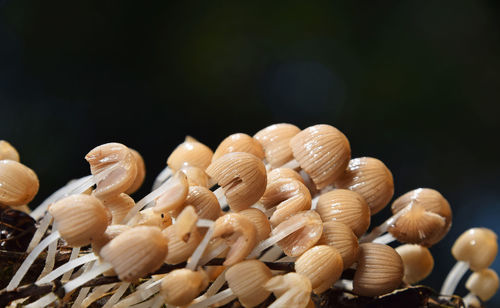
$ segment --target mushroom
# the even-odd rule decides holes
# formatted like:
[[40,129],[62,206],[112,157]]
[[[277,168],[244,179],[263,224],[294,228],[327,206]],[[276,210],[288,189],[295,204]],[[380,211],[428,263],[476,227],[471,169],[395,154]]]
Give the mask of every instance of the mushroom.
[[135,192],[140,188],[144,181],[146,173],[145,163],[143,158],[139,152],[131,148],[129,148],[130,151],[135,159],[136,167],[137,173],[136,171],[136,176],[132,184],[125,192],[125,193],[129,195],[134,193]]
[[264,286],[267,290],[272,291],[277,299],[268,307],[271,308],[287,307],[300,308],[306,308],[311,298],[312,285],[310,281],[306,276],[291,272],[284,275],[277,275],[270,279]]
[[204,219],[215,220],[221,216],[222,212],[217,198],[214,193],[207,188],[200,186],[190,186],[188,192],[187,196],[185,200],[185,205],[189,205],[193,206],[196,212],[199,217]]
[[426,278],[432,271],[434,264],[434,260],[428,248],[424,247],[420,245],[412,244],[405,244],[400,246],[395,249],[397,253],[401,256],[404,266],[404,274],[403,281],[409,284],[414,284]]
[[162,279],[161,285],[160,294],[166,304],[170,305],[179,306],[187,305],[203,291],[208,285],[208,276],[203,270],[195,271],[183,268],[184,269],[177,269],[170,272]]
[[27,204],[34,198],[38,191],[39,187],[39,181],[37,176],[33,170],[22,164],[14,160],[0,160],[0,205],[19,206]]
[[334,221],[323,222],[323,231],[321,237],[318,242],[318,244],[328,245],[336,248],[341,255],[342,256],[344,269],[348,268],[357,261],[359,249],[358,240],[356,236],[351,229],[346,225],[340,222]]
[[254,137],[262,146],[265,153],[265,157],[271,168],[276,168],[281,166],[293,159],[293,154],[289,144],[290,139],[299,133],[300,129],[294,125],[286,123],[282,123],[269,126],[261,130],[254,135]]
[[135,206],[135,202],[129,195],[125,193],[121,193],[121,194],[102,200],[103,204],[111,211],[112,217],[112,224],[118,224],[122,222],[130,210]]
[[254,307],[260,304],[272,293],[263,286],[271,279],[272,275],[271,271],[263,262],[256,260],[245,260],[233,265],[226,271],[225,276],[229,287],[238,298],[241,304],[245,307]]
[[241,133],[237,133],[229,136],[222,141],[217,148],[214,153],[212,159],[212,163],[226,154],[236,152],[243,152],[252,154],[257,157],[261,160],[264,158],[264,152],[261,144],[257,140],[246,134]]
[[254,208],[250,208],[237,213],[246,217],[255,225],[257,234],[257,243],[269,237],[271,230],[271,226],[269,221],[267,217],[263,212],[258,209]]
[[12,160],[20,163],[20,159],[18,151],[8,142],[4,140],[0,140],[0,160]]
[[180,171],[184,173],[186,175],[189,187],[190,186],[197,186],[208,187],[209,183],[208,176],[203,169],[197,167],[191,166],[188,165],[181,168]]
[[469,268],[474,271],[479,271],[488,268],[494,260],[497,254],[498,250],[497,236],[492,230],[485,228],[471,228],[458,237],[453,246],[451,251],[457,262],[447,275],[440,292],[443,295],[452,295],[454,292],[460,280]]
[[291,229],[298,224],[303,226],[297,230],[290,233],[278,242],[277,244],[287,256],[296,257],[300,255],[315,245],[319,240],[322,234],[323,228],[323,224],[318,214],[313,211],[307,211],[303,212],[300,212],[290,217],[279,225],[272,231],[273,235],[283,233],[285,233],[287,229]]
[[492,269],[484,269],[472,273],[466,282],[466,288],[471,292],[464,297],[464,301],[469,308],[469,303],[473,301],[473,297],[479,297],[481,301],[485,302],[492,298],[496,293],[499,287],[499,278],[496,272]]

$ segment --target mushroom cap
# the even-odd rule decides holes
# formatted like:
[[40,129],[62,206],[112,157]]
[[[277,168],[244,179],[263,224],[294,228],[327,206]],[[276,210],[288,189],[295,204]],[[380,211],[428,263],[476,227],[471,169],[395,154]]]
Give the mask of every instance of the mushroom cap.
[[348,268],[357,261],[359,252],[359,248],[358,239],[349,226],[337,221],[329,221],[323,223],[323,231],[320,239],[317,243],[335,247],[342,257],[343,261],[344,269]]
[[182,172],[186,175],[189,186],[199,186],[208,187],[208,177],[204,170],[200,168],[191,166],[184,166],[179,170]]
[[269,296],[271,292],[265,289],[264,285],[271,279],[272,275],[271,271],[263,262],[256,260],[245,260],[233,265],[226,270],[225,277],[229,286],[244,307],[253,307],[258,305],[264,301]]
[[341,222],[350,227],[357,237],[359,237],[365,233],[369,228],[371,216],[370,213],[370,209],[366,201],[361,195],[354,191],[343,189],[336,189],[323,194],[319,197],[316,209],[324,222],[333,221]]
[[331,184],[341,176],[348,164],[351,156],[351,151],[349,142],[345,135],[333,126],[323,124],[319,124],[306,128],[290,139],[290,146],[293,152],[294,157],[300,165],[303,170],[310,176],[318,189],[322,189]]
[[293,225],[302,224],[305,226],[301,228],[282,239],[277,244],[287,256],[295,257],[300,255],[315,245],[321,237],[323,229],[323,224],[319,215],[314,211],[305,211],[297,213],[285,220],[273,229],[272,233],[275,234],[279,233],[283,230],[288,228]]
[[92,250],[97,254],[99,254],[101,249],[110,241],[117,236],[125,231],[129,230],[133,227],[131,227],[127,225],[118,224],[114,224],[116,225],[109,225],[102,236],[92,241]]
[[171,213],[172,216],[176,217],[182,210],[186,199],[188,194],[189,188],[187,177],[184,173],[179,171],[177,172],[165,183],[162,185],[168,185],[162,193],[156,200],[154,208],[154,212],[163,212],[167,211]]
[[420,245],[412,244],[405,244],[400,246],[395,249],[397,253],[401,256],[404,266],[404,274],[403,281],[409,284],[414,284],[426,278],[432,271],[434,264],[434,260],[428,248],[424,247]]
[[12,160],[18,162],[20,161],[20,159],[18,151],[8,142],[4,140],[0,140],[0,160]]
[[26,166],[14,160],[0,160],[0,205],[19,206],[27,204],[34,198],[38,191],[39,187],[39,181],[35,172]]
[[224,191],[228,203],[231,209],[236,212],[248,208],[259,200],[266,190],[267,179],[266,174],[266,169],[261,159],[251,154],[243,152],[232,152],[224,155],[210,164],[206,171],[209,176],[215,179]]
[[103,204],[111,211],[112,217],[112,224],[117,224],[121,223],[128,213],[130,209],[132,209],[135,205],[135,201],[129,195],[125,193],[120,193],[122,194],[112,196],[109,198],[102,200]]
[[362,157],[360,158],[355,158],[350,160],[348,165],[342,176],[335,182],[335,187],[340,188],[349,189],[358,193],[364,198],[370,207],[371,215],[375,214],[382,210],[388,203],[392,197],[394,192],[394,186],[392,173],[390,171],[385,165],[384,163],[377,159],[369,157]]
[[207,188],[202,186],[190,186],[189,189],[188,194],[185,201],[185,206],[189,205],[193,206],[196,212],[199,217],[204,219],[215,220],[222,215],[220,205],[214,193]]
[[289,142],[291,138],[299,133],[300,129],[294,125],[286,123],[280,123],[271,125],[261,130],[254,135],[254,138],[259,141],[263,148],[265,153],[265,157],[271,166],[271,168],[276,168],[285,164],[293,159],[293,155],[292,150],[289,145]]
[[132,185],[124,192],[129,195],[135,192],[140,188],[144,181],[146,173],[145,163],[143,158],[139,152],[131,148],[129,148],[129,149],[133,155],[134,159],[135,159],[137,172],[136,171],[136,176]]
[[210,163],[212,159],[213,153],[211,149],[205,145],[193,139],[186,138],[186,141],[177,146],[167,159],[167,165],[175,172],[187,165],[197,167],[203,170],[207,168]]
[[290,272],[284,275],[277,275],[270,279],[264,286],[267,290],[272,291],[277,299],[270,307],[307,307],[311,297],[312,286],[310,280],[305,276],[292,272]]
[[493,262],[497,254],[498,249],[497,236],[492,230],[485,228],[471,228],[458,237],[453,246],[451,251],[456,260],[468,262],[470,267],[474,271],[478,271],[489,267]]
[[191,232],[187,242],[184,241],[178,237],[175,226],[171,225],[164,229],[162,232],[168,243],[168,253],[165,258],[165,263],[170,264],[178,264],[186,261],[193,253],[202,240],[202,236],[200,233],[198,228],[194,228]]
[[353,279],[354,293],[364,296],[378,296],[393,291],[401,284],[404,273],[404,267],[403,262],[399,254],[392,248],[386,245],[375,243],[365,243],[360,245],[360,251],[358,261],[358,265]]
[[269,237],[271,230],[271,226],[268,218],[261,210],[254,208],[250,208],[237,213],[248,218],[255,225],[257,234],[257,243]]
[[170,272],[164,277],[161,283],[160,294],[168,305],[180,306],[187,305],[203,291],[208,285],[208,276],[203,270],[195,271],[183,268],[181,269],[177,269]]
[[237,133],[229,136],[222,141],[217,148],[212,158],[212,162],[213,162],[226,154],[236,152],[243,152],[252,154],[257,157],[261,160],[264,158],[264,152],[261,144],[257,140],[246,134],[242,133]]
[[267,183],[271,183],[280,179],[294,179],[299,181],[305,184],[304,180],[299,173],[294,170],[289,168],[281,167],[282,168],[277,168],[270,170],[267,174]]
[[487,301],[494,296],[497,291],[499,287],[499,278],[496,272],[492,269],[488,268],[472,273],[466,282],[466,288],[471,292],[481,298],[482,301]]

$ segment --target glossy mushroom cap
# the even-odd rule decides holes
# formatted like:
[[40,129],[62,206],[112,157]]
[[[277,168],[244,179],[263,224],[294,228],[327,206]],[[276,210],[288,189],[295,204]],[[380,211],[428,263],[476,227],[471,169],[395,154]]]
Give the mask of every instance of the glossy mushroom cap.
[[172,216],[176,217],[182,210],[189,191],[189,187],[187,178],[185,174],[181,172],[176,172],[164,185],[169,185],[160,196],[156,200],[154,208],[154,212],[163,212],[167,211],[171,213]]
[[102,200],[104,205],[111,211],[112,217],[112,224],[117,224],[121,223],[128,213],[130,209],[132,209],[135,205],[135,201],[128,195],[124,193],[115,196],[111,196],[110,198]]
[[19,206],[27,204],[34,198],[38,191],[39,187],[39,181],[37,176],[33,170],[18,162],[13,160],[0,160],[0,205]]
[[127,225],[116,224],[114,225],[109,225],[105,231],[103,235],[92,241],[92,250],[97,254],[99,254],[101,249],[109,242],[120,234],[133,228]]
[[208,177],[204,170],[200,168],[191,166],[185,166],[180,169],[181,173],[182,172],[186,175],[189,186],[199,186],[208,187]]
[[404,273],[404,267],[403,262],[399,254],[392,248],[386,245],[374,243],[365,243],[360,245],[360,252],[358,260],[358,264],[353,281],[353,292],[359,295],[366,296],[379,296],[393,291],[401,284]]
[[271,279],[272,275],[271,271],[263,262],[256,260],[245,260],[232,266],[226,271],[225,276],[229,286],[244,307],[254,307],[260,304],[269,296],[271,292],[264,288],[264,285]]
[[323,232],[318,244],[328,245],[336,248],[341,255],[343,260],[344,269],[348,268],[357,261],[359,250],[358,238],[356,236],[348,226],[340,222],[334,221],[329,221],[324,223],[323,224]]
[[349,189],[358,193],[364,198],[370,207],[371,215],[375,214],[382,210],[388,203],[392,197],[394,192],[394,186],[392,174],[385,164],[378,159],[366,157],[352,159],[350,160],[347,168],[335,184],[337,188]]
[[198,228],[194,228],[190,233],[187,241],[185,241],[178,236],[175,226],[171,225],[162,231],[163,235],[166,239],[168,243],[168,253],[165,259],[165,263],[170,264],[178,264],[186,261],[193,253],[202,240],[202,236]]
[[399,241],[418,244],[426,246],[430,246],[440,241],[447,233],[451,227],[452,217],[452,212],[448,202],[437,190],[426,188],[418,188],[407,193],[401,196],[394,201],[391,208],[394,215],[405,208],[408,210],[408,214],[403,215],[389,230]]
[[4,140],[0,140],[0,160],[12,160],[17,162],[21,161],[18,153],[16,149],[8,142]]
[[483,301],[487,301],[493,297],[496,293],[499,287],[499,279],[497,273],[492,269],[485,269],[478,271],[471,274],[466,283],[466,288],[471,292],[479,297]]
[[267,182],[268,184],[282,179],[293,179],[301,182],[304,184],[306,183],[299,173],[293,170],[293,169],[283,167],[281,168],[277,168],[270,170],[267,174]]
[[179,306],[187,305],[203,291],[208,285],[208,275],[203,271],[195,271],[183,268],[184,269],[177,269],[170,272],[164,277],[161,283],[160,295],[162,296],[165,302],[170,305]]
[[498,249],[497,236],[492,230],[485,228],[471,228],[458,237],[451,250],[456,260],[468,262],[470,267],[474,271],[478,271],[489,267],[493,262],[497,254]]
[[148,274],[155,271],[162,265],[167,253],[167,241],[158,227],[139,226],[123,232],[113,239],[101,249],[101,256],[105,262],[112,264],[114,270],[122,281],[131,282]]
[[185,201],[185,206],[189,205],[193,206],[196,212],[199,217],[204,219],[215,220],[223,214],[220,208],[220,205],[214,193],[207,188],[202,186],[190,186],[188,194]]
[[323,224],[319,215],[314,211],[306,211],[304,212],[300,212],[290,217],[278,225],[272,232],[274,234],[280,233],[281,231],[290,227],[290,226],[300,224],[305,226],[292,233],[277,243],[277,244],[287,256],[295,257],[300,255],[315,245],[319,240],[322,234],[323,228]]
[[272,308],[283,307],[292,307],[296,308],[307,307],[308,304],[311,298],[312,285],[308,278],[302,275],[292,272],[282,275],[277,275],[270,279],[264,286],[267,290],[272,291],[277,299],[270,307]]
[[324,222],[333,221],[341,222],[350,227],[357,237],[359,237],[365,233],[369,227],[371,218],[369,206],[361,195],[354,191],[343,189],[335,189],[320,196],[317,203],[316,210],[320,215]]
[[211,162],[213,154],[212,150],[205,145],[195,140],[186,138],[186,141],[177,146],[175,150],[171,153],[167,160],[167,165],[175,172],[187,165],[197,167],[203,170],[205,170]]
[[266,159],[271,166],[271,168],[276,168],[285,164],[293,159],[293,154],[289,144],[290,139],[299,133],[300,129],[294,125],[285,123],[280,123],[269,126],[261,130],[254,135],[255,139],[260,142],[264,150]]
[[[98,179],[96,187],[93,193],[96,197],[104,199],[114,195],[118,195],[128,190],[135,181],[137,173],[137,165],[136,160],[129,148],[122,144],[118,143],[108,143],[99,146],[91,150],[85,157],[90,166],[92,175]],[[101,178],[103,174],[107,175]]]
[[257,243],[269,237],[271,230],[271,226],[269,220],[265,214],[261,210],[254,208],[250,208],[237,213],[246,217],[253,223],[256,228],[257,236]]
[[212,158],[212,163],[226,154],[236,152],[243,152],[252,154],[257,157],[261,160],[264,158],[264,152],[261,144],[257,140],[246,134],[241,133],[237,133],[229,136],[222,141],[217,148]]
[[406,244],[400,246],[395,249],[397,253],[401,256],[404,266],[404,274],[403,281],[409,284],[414,284],[426,278],[432,271],[434,264],[434,260],[428,248],[424,247],[420,245],[410,244]]
[[102,237],[108,225],[108,211],[100,200],[93,196],[82,194],[77,195],[71,195],[51,205],[48,210],[50,214],[54,217],[55,223],[63,239],[72,247],[78,247],[87,245],[100,237]]
[[137,172],[136,171],[136,176],[132,185],[124,192],[129,195],[135,192],[140,188],[144,181],[146,173],[145,163],[144,160],[139,152],[131,148],[129,148],[129,149],[133,155],[134,159],[135,159]]
[[290,146],[292,149],[294,157],[316,185],[317,189],[322,189],[331,184],[341,176],[348,164],[351,157],[351,151],[348,139],[346,138],[344,134],[334,127],[329,125],[321,124],[308,127],[290,139]]
[[211,177],[214,178],[224,191],[228,203],[231,209],[236,212],[248,208],[259,200],[265,191],[267,182],[266,171],[263,161],[251,154],[242,152],[235,152],[226,154],[213,162],[206,170],[207,174]]

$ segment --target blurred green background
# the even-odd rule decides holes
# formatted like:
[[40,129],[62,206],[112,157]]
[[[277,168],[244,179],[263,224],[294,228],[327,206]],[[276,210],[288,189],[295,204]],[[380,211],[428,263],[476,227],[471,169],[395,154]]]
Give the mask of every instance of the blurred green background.
[[[449,251],[455,238],[470,226],[486,226],[499,232],[500,194],[500,137],[500,3],[496,1],[440,1],[280,2],[192,1],[180,2],[158,1],[46,1],[0,0],[0,139],[7,139],[20,151],[22,161],[36,171],[41,181],[40,192],[33,204],[37,204],[70,179],[88,174],[88,166],[82,156],[101,143],[117,141],[139,150],[146,160],[148,177],[137,199],[147,193],[155,176],[163,167],[168,154],[189,134],[213,148],[227,135],[237,132],[252,134],[271,123],[290,122],[302,128],[319,123],[328,123],[342,130],[350,140],[354,156],[372,156],[381,159],[393,171],[396,197],[416,187],[432,187],[442,192],[454,209],[454,223],[449,235],[432,249],[437,262],[433,274],[424,282],[438,289],[454,261]],[[374,224],[382,221],[389,215],[387,210],[373,217]],[[489,306],[500,306],[500,296],[496,296]],[[498,272],[500,263],[496,261],[493,266]],[[466,291],[461,287],[458,294],[465,295]]]

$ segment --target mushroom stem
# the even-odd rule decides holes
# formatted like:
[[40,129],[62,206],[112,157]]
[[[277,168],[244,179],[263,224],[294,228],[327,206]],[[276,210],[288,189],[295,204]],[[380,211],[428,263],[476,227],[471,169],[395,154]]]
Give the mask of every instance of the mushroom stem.
[[38,278],[42,278],[52,271],[54,267],[55,263],[55,256],[57,252],[57,247],[58,241],[56,240],[49,244],[47,255],[45,260],[45,264],[43,269],[41,273]]
[[288,168],[294,170],[299,169],[300,167],[300,163],[295,159],[293,159],[291,160],[280,167],[281,168]]
[[190,308],[197,308],[208,307],[211,305],[224,301],[231,299],[232,300],[236,298],[236,296],[230,288],[229,288],[225,290],[205,299],[195,304],[190,306]]
[[74,290],[97,276],[112,268],[112,265],[108,263],[102,263],[96,266],[95,266],[89,271],[70,281],[64,285],[64,289],[66,293],[70,292]]
[[50,293],[48,294],[47,294],[36,301],[30,304],[25,306],[27,308],[37,308],[46,307],[57,299],[57,297],[54,293]]
[[153,185],[152,190],[156,190],[159,187],[172,176],[173,172],[167,165],[158,175],[155,179]]
[[[73,261],[74,260],[78,257],[80,251],[80,247],[74,247],[72,250],[70,257],[68,261],[69,262]],[[62,282],[66,282],[70,280],[73,269],[72,269],[64,273],[64,274],[61,279]]]
[[380,236],[373,240],[373,243],[378,243],[387,245],[391,243],[396,240],[397,240],[392,234],[388,233],[385,234]]
[[40,243],[40,241],[47,230],[52,220],[52,216],[48,212],[40,222],[39,226],[36,231],[31,240],[26,252],[29,253]]
[[200,260],[210,240],[214,231],[213,223],[212,223],[209,228],[204,237],[196,249],[193,253],[186,266],[186,269],[189,269],[194,271],[197,267]]
[[477,296],[470,292],[466,295],[466,296],[462,298],[463,301],[465,305],[465,307],[479,307],[479,305],[472,305],[475,304],[481,303],[480,302]]
[[58,277],[67,272],[70,271],[79,266],[95,260],[99,258],[98,257],[92,253],[91,253],[65,263],[48,274],[36,282],[37,285],[41,285],[47,283],[48,283],[54,280]]
[[453,294],[460,280],[467,271],[469,268],[469,263],[467,262],[461,261],[457,261],[457,262],[450,271],[445,280],[441,289],[440,294],[446,296],[454,295]]
[[130,284],[131,283],[126,282],[122,282],[118,288],[115,292],[109,299],[103,307],[104,308],[109,308],[113,306],[114,304],[118,302],[118,301],[123,295],[127,290]]

